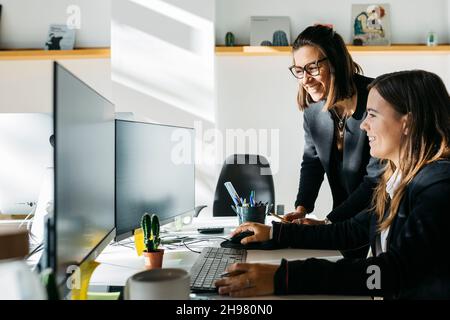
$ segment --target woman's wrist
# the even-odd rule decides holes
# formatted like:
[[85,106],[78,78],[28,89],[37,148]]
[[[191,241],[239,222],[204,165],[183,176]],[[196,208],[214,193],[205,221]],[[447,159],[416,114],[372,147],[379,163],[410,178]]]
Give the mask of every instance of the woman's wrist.
[[304,216],[306,216],[307,212],[306,208],[302,206],[297,206],[296,208],[296,212],[302,214]]

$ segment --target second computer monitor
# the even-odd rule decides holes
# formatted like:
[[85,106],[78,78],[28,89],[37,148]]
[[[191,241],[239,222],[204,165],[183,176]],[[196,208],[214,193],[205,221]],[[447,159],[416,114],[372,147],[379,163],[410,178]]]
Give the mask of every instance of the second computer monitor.
[[194,186],[195,182],[194,149],[194,129],[139,122],[116,120],[116,239],[120,240],[131,235],[134,229],[140,228],[140,219],[145,212],[157,214],[162,224],[170,222],[177,216],[189,213],[194,210],[195,202]]

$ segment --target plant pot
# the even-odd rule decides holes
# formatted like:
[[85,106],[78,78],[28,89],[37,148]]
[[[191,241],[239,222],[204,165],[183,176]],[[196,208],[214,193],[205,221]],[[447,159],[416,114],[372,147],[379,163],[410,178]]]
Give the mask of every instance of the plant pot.
[[156,251],[151,252],[143,251],[145,266],[146,269],[157,269],[162,267],[163,257],[164,253],[164,249],[159,249]]

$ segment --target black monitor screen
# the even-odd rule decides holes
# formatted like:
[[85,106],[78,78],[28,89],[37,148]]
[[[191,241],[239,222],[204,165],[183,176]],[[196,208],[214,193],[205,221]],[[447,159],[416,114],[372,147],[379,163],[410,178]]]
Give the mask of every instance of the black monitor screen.
[[130,235],[133,230],[140,227],[140,219],[145,212],[157,214],[162,223],[170,222],[176,216],[191,212],[194,208],[195,202],[194,183],[195,179],[194,152],[194,129],[130,121],[116,120],[116,234],[119,239],[126,235]]
[[97,255],[106,241],[114,232],[114,186],[115,138],[114,105],[104,98],[61,66],[55,63],[54,88],[55,164],[55,221],[56,265],[58,276],[66,275],[70,266],[78,265],[93,254]]

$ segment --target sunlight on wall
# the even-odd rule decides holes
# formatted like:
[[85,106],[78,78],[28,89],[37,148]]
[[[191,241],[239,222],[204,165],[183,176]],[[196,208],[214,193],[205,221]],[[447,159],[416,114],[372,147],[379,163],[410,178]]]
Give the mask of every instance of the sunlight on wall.
[[[193,127],[200,121],[205,129],[215,127],[214,29],[214,1],[204,0],[192,0],[188,2],[153,0],[117,0],[112,3],[111,42],[111,59],[112,65],[113,99],[116,105],[116,111],[125,112],[133,112],[136,120],[143,119],[152,122]],[[211,204],[215,187],[216,167],[207,163],[196,164],[196,204]],[[200,154],[196,153],[196,158],[209,159],[214,153],[213,142],[205,142],[202,136],[196,136],[196,147],[202,145]]]

